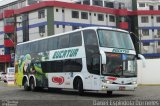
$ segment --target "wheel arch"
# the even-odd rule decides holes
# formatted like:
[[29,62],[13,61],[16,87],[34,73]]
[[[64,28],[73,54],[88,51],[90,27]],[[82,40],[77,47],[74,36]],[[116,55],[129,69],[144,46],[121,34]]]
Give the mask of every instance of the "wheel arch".
[[81,79],[83,84],[83,89],[84,87],[84,79],[81,75],[77,75],[74,77],[73,84],[73,89],[76,89],[76,81],[79,79]]
[[23,87],[24,83],[26,79],[28,81],[28,85],[29,85],[29,79],[27,75],[24,75],[23,77],[22,84]]

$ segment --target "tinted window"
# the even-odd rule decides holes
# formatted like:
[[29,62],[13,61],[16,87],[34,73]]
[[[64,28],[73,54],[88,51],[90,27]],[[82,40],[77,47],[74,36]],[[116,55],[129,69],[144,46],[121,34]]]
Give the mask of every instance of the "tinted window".
[[42,62],[41,65],[43,72],[80,72],[82,69],[82,59],[72,59],[68,60],[65,60],[61,61],[63,60],[54,61],[50,61]]
[[83,31],[84,39],[85,45],[98,45],[96,33],[94,30],[85,30],[87,31]]
[[[45,61],[47,62],[42,62],[41,64],[43,72],[63,72],[63,61]],[[46,69],[46,67],[47,67],[47,68]]]
[[39,48],[38,47],[38,41],[34,42],[33,42],[30,44],[31,50],[33,53],[37,53]]
[[20,45],[19,45],[17,46],[16,47],[16,54],[18,55],[22,54],[20,52]]
[[62,67],[65,69],[63,69],[65,73],[66,72],[80,72],[82,69],[82,59],[73,59],[69,60],[65,60],[64,62],[64,66]]
[[18,45],[17,48],[16,52],[18,53],[16,54],[22,55],[23,47],[23,45]]
[[37,43],[39,43],[39,47],[38,51],[41,52],[43,52],[47,50],[47,46],[48,40],[46,39],[42,40],[41,40]]
[[70,38],[69,43],[69,47],[73,47],[80,46],[82,45],[82,41],[81,32],[76,32],[71,34],[70,33],[69,40]]
[[58,37],[52,37],[54,38],[49,38],[48,41],[48,50],[53,50],[57,49],[58,41]]
[[87,31],[83,31],[84,40],[85,44],[86,58],[88,72],[92,73],[93,74],[99,74],[100,72],[101,71],[97,69],[99,69],[98,66],[99,66],[97,61],[95,60],[94,56],[97,54],[99,54],[99,50],[97,38],[96,33],[94,30],[85,30]]
[[69,35],[64,35],[59,37],[58,47],[59,49],[64,48],[70,47],[69,46]]

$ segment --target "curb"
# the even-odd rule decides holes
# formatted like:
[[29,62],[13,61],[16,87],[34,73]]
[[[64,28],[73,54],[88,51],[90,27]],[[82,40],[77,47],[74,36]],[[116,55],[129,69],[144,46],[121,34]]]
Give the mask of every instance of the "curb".
[[160,86],[160,84],[138,84],[138,86]]

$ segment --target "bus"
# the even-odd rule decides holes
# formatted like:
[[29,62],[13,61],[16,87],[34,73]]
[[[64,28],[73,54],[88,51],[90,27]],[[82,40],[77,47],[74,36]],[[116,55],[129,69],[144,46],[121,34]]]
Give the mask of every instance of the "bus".
[[[20,86],[24,86],[24,90],[28,91],[29,90],[34,91],[40,88],[71,89],[76,89],[81,95],[86,91],[90,90],[97,91],[106,91],[107,94],[112,94],[113,91],[132,91],[136,89],[137,85],[137,55],[131,38],[129,32],[120,29],[104,27],[88,27],[64,33],[46,37],[39,39],[17,44],[16,51],[15,62],[16,80],[16,84]],[[138,55],[142,58],[144,56]]]

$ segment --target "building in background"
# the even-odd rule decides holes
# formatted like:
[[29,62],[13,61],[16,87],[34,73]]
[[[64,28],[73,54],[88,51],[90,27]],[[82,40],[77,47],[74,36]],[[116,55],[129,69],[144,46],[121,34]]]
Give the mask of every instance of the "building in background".
[[[158,14],[160,14],[160,11],[158,11],[159,7],[153,6],[153,9],[158,9],[156,10],[149,10],[149,8],[152,8],[150,4],[158,5],[158,1],[151,2],[147,5],[148,0],[142,0],[135,1],[137,0],[6,0],[0,3],[0,71],[6,69],[6,67],[13,65],[15,48],[15,44],[44,37],[49,36],[60,33],[73,30],[80,28],[91,26],[99,26],[112,27],[124,29],[135,33],[142,41],[140,47],[140,49],[144,55],[150,58],[156,57],[160,57],[159,52],[158,33],[158,25],[160,26],[157,21]],[[149,30],[149,36],[144,35],[148,33],[146,30]],[[149,21],[144,17],[148,16],[148,20]],[[150,17],[154,16],[154,20]],[[134,43],[139,47],[138,43]],[[146,7],[146,6],[150,6],[150,7]]]

